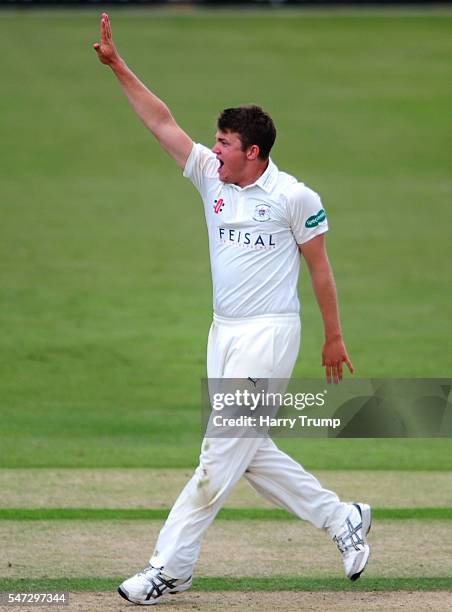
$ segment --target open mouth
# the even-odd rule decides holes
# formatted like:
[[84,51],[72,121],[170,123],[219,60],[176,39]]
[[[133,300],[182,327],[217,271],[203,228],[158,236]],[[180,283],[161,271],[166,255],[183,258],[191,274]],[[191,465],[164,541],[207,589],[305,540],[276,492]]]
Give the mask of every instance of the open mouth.
[[218,171],[219,173],[224,165],[224,162],[222,160],[218,159],[219,164]]

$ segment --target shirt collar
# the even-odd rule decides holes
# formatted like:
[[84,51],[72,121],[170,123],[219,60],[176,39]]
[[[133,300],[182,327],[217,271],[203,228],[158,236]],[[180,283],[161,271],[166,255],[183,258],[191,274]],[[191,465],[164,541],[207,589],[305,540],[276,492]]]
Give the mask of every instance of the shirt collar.
[[242,188],[236,185],[232,185],[238,190],[246,190],[256,186],[259,187],[267,193],[271,192],[276,184],[278,177],[278,168],[272,161],[269,157],[269,162],[267,168],[259,178],[253,183]]
[[276,183],[278,175],[278,170],[277,166],[276,166],[269,157],[269,163],[265,171],[254,184],[262,188],[265,192],[270,193],[273,189]]

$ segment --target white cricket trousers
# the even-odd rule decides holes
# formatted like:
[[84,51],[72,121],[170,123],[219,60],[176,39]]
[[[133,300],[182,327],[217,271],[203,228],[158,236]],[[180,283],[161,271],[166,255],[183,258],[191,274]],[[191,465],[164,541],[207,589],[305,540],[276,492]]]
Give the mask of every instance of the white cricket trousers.
[[[315,477],[307,472],[295,461],[279,449],[270,438],[205,438],[202,444],[199,466],[177,499],[161,531],[150,563],[156,567],[164,567],[164,573],[173,578],[184,578],[192,575],[194,566],[198,558],[203,536],[239,479],[244,476],[259,493],[276,505],[289,511],[318,528],[326,529],[331,537],[344,521],[350,511],[349,505],[340,501],[336,494],[323,488]],[[215,315],[209,334],[207,362],[208,378],[290,378],[298,354],[300,342],[300,320],[298,315],[263,316],[244,319],[227,319]]]

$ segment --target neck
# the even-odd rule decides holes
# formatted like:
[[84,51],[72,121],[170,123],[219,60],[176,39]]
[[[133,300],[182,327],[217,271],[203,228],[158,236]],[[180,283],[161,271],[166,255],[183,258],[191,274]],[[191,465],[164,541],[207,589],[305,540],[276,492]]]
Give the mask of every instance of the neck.
[[244,174],[235,184],[240,187],[243,188],[256,182],[262,175],[266,170],[269,164],[269,159],[260,161],[246,172]]

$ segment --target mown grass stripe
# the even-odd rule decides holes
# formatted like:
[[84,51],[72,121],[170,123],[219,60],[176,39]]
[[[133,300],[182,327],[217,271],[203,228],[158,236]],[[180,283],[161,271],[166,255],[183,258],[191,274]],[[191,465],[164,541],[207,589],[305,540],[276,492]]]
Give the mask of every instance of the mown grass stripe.
[[[119,509],[97,508],[40,508],[22,509],[0,509],[0,520],[15,520],[19,521],[36,520],[164,520],[167,516],[170,509]],[[426,507],[422,508],[373,508],[373,518],[379,520],[452,520],[452,508],[446,507],[431,508]],[[223,508],[218,516],[218,520],[257,520],[284,521],[299,520],[297,517],[283,510],[259,508]]]
[[[318,577],[310,578],[298,576],[274,576],[270,577],[242,577],[238,578],[224,577],[199,577],[194,580],[193,590],[201,592],[228,591],[403,591],[415,591],[452,590],[452,578],[446,577],[363,577],[357,582],[353,583],[343,578],[328,578]],[[124,580],[124,576],[115,578],[92,578],[0,579],[0,592],[58,592],[73,591],[77,592],[88,591],[113,591]]]

